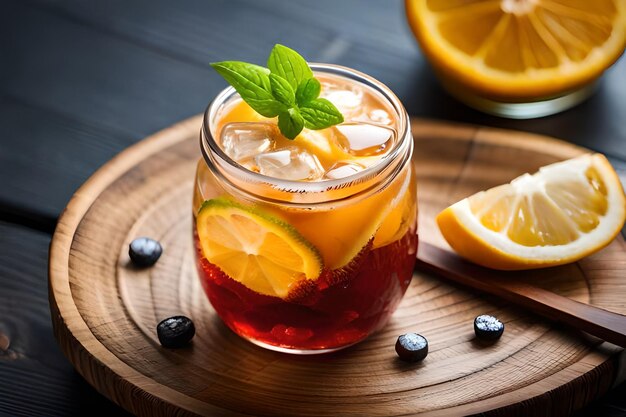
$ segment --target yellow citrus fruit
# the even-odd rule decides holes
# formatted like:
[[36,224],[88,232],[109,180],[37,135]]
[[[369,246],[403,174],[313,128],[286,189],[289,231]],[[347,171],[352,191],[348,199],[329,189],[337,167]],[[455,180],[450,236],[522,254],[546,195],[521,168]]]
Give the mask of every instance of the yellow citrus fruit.
[[599,250],[610,243],[623,226],[626,218],[626,199],[619,178],[606,158],[600,154],[590,154],[543,167],[535,175],[525,174],[515,179],[510,183],[477,193],[456,203],[442,211],[437,217],[437,222],[443,235],[453,249],[468,260],[494,269],[513,270],[559,265],[576,261]]
[[528,98],[553,97],[581,87],[595,79],[621,55],[626,43],[626,1],[622,0],[405,0],[408,21],[424,53],[445,79],[468,87],[485,96],[511,100]]
[[323,267],[319,252],[291,226],[281,220],[256,210],[222,198],[205,201],[198,213],[196,225],[202,253],[207,260],[218,267],[229,276],[252,290],[261,294],[286,298],[291,290],[295,288],[305,280],[317,280]]
[[404,181],[401,191],[388,203],[382,223],[374,235],[373,248],[383,247],[396,241],[402,238],[414,224],[418,213],[417,208],[416,193],[412,192],[416,187],[415,177],[411,176],[407,176]]

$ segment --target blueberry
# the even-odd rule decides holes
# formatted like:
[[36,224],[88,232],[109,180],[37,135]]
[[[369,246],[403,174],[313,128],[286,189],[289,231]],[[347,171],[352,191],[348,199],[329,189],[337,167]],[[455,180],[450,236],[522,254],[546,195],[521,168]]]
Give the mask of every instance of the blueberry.
[[415,333],[407,333],[398,337],[395,347],[397,353],[401,360],[409,362],[417,362],[422,360],[428,355],[428,343],[427,339],[420,335]]
[[480,315],[475,318],[474,323],[474,330],[477,338],[488,341],[493,341],[499,339],[503,333],[504,329],[504,324],[497,319],[496,317],[488,315]]
[[137,266],[142,267],[146,267],[154,265],[160,257],[162,253],[162,247],[159,242],[153,239],[145,237],[140,237],[132,241],[129,246],[129,255],[132,262]]
[[163,320],[157,326],[157,335],[162,346],[168,348],[177,348],[185,346],[193,337],[195,334],[195,327],[193,321],[187,317],[183,316],[174,316]]

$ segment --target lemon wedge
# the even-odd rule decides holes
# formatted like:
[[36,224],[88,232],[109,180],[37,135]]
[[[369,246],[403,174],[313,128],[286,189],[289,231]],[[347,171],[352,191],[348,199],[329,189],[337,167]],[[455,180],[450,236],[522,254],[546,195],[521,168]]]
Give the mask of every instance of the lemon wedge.
[[588,154],[576,158],[542,167],[535,175],[525,174],[515,179],[510,183],[477,193],[456,203],[442,211],[437,217],[437,223],[444,237],[453,249],[468,260],[487,267],[506,270],[518,270],[558,265],[576,261],[601,249],[610,243],[623,226],[626,218],[626,201],[620,180],[607,159],[602,154]]

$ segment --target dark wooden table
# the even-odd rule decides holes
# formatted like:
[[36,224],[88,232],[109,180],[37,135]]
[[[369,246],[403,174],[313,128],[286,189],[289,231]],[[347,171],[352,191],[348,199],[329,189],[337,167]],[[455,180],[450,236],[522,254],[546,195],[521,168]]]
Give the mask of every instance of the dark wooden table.
[[[56,220],[76,188],[109,158],[149,134],[201,111],[225,83],[207,66],[210,61],[234,59],[263,63],[272,45],[280,42],[299,50],[309,61],[330,62],[353,67],[378,78],[394,90],[412,115],[530,131],[558,137],[607,154],[624,179],[626,175],[626,58],[622,58],[604,77],[599,90],[590,100],[562,114],[537,120],[515,121],[486,116],[461,105],[442,91],[405,24],[402,1],[326,0],[307,1],[251,0],[101,0],[0,0],[0,416],[83,416],[98,410],[107,415],[125,415],[123,411],[93,390],[62,356],[52,336],[47,298],[47,251]],[[624,383],[579,413],[609,416],[626,415],[626,389]]]

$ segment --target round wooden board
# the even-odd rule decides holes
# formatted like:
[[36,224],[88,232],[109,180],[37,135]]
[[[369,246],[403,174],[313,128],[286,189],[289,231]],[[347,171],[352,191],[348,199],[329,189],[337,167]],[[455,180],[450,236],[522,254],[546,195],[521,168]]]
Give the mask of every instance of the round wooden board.
[[[486,412],[495,415],[567,415],[608,390],[616,377],[616,365],[621,349],[562,328],[499,301],[418,272],[397,312],[383,330],[354,347],[332,354],[302,357],[267,351],[239,338],[222,324],[207,301],[197,278],[191,246],[191,199],[195,165],[199,157],[198,134],[201,118],[195,117],[156,134],[125,151],[99,170],[75,195],[60,219],[50,251],[50,300],[56,337],[67,357],[94,387],[128,410],[141,416],[206,415],[333,416],[462,415]],[[553,139],[523,133],[413,119],[412,123],[416,147],[413,159],[419,175],[420,239],[445,246],[433,220],[436,213],[452,202],[546,164],[580,154],[585,150]],[[577,264],[528,273],[537,285],[621,313],[626,313],[626,244],[621,236],[607,248]],[[186,314],[194,319],[198,331],[190,347],[176,350],[161,348],[154,332],[159,320],[175,314]],[[137,236],[151,236],[161,241],[165,252],[156,266],[142,270],[131,268],[127,252],[128,243]],[[415,330],[428,338],[431,352],[423,363],[410,365],[398,361],[393,348],[398,334]],[[506,323],[506,332],[497,344],[483,347],[473,339],[473,317],[483,313],[495,314]]]

